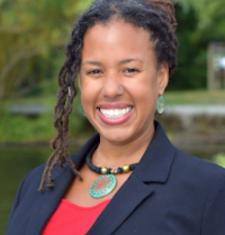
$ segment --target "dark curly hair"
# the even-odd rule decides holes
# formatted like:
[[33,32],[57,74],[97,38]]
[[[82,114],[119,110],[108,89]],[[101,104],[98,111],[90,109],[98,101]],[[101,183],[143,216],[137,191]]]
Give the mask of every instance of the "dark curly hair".
[[41,180],[39,188],[40,191],[44,191],[46,185],[49,188],[53,187],[54,183],[52,179],[52,171],[54,167],[59,166],[64,167],[65,165],[69,165],[73,172],[81,178],[77,169],[70,157],[68,153],[68,137],[69,117],[72,110],[73,99],[76,95],[76,89],[74,83],[79,72],[81,61],[81,52],[83,45],[84,36],[88,29],[99,23],[106,23],[113,19],[120,19],[135,26],[143,28],[149,32],[152,43],[153,42],[158,64],[168,64],[170,74],[175,69],[176,65],[176,52],[177,48],[176,29],[176,21],[173,3],[169,0],[95,0],[87,11],[83,13],[76,23],[72,31],[71,40],[68,45],[66,51],[66,60],[59,73],[58,80],[60,89],[59,91],[57,103],[55,107],[55,116],[54,125],[57,131],[57,135],[52,141],[53,152],[46,164]]

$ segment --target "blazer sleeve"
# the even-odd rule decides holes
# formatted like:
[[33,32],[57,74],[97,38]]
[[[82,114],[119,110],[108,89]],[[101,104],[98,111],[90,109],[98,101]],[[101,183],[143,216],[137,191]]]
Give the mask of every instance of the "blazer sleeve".
[[[202,222],[202,228],[201,235],[210,235],[214,234],[219,235],[225,235],[225,175],[223,175],[222,180],[218,181],[215,181],[216,186],[217,184],[217,189],[216,194],[214,190],[214,195],[210,197],[209,198],[207,203],[206,204]],[[210,185],[211,189],[213,189],[215,185]],[[221,182],[220,184],[218,183]]]
[[22,181],[19,186],[17,192],[12,206],[9,214],[8,222],[6,228],[6,235],[11,225],[11,223],[12,221],[17,208],[21,200],[22,199],[27,187],[26,186],[26,185],[28,181],[29,175],[30,177],[31,172],[27,174]]
[[[12,219],[17,207],[19,204],[21,196],[21,194],[23,190],[26,179],[25,177],[20,185],[17,191],[16,196],[14,200],[13,204],[10,211],[9,216],[8,222],[6,227],[6,231],[9,229]],[[6,233],[7,235],[8,233],[6,232]]]
[[12,216],[20,201],[21,196],[23,189],[24,191],[24,186],[26,181],[27,175],[22,181],[19,186],[17,190],[15,198],[10,212],[10,217]]

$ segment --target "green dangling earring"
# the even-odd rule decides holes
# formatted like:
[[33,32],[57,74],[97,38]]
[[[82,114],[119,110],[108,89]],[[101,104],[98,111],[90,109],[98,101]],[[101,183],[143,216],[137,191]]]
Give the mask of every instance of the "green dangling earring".
[[163,95],[161,95],[157,98],[156,109],[158,113],[158,114],[162,114],[164,112],[165,108],[165,99]]

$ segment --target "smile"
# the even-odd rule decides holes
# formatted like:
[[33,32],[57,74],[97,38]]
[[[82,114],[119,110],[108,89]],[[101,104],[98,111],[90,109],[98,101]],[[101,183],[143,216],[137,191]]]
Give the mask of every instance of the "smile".
[[116,109],[99,109],[102,114],[106,117],[112,119],[117,119],[122,117],[131,111],[132,108],[130,107],[126,107],[128,108]]
[[125,107],[98,107],[97,109],[97,113],[102,122],[103,122],[108,125],[117,125],[122,124],[128,121],[132,114],[133,107],[131,106],[127,106]]

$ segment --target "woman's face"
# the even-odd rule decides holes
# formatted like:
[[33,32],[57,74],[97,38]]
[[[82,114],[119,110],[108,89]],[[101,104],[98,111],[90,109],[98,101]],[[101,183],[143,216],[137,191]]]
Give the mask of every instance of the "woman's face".
[[134,26],[121,20],[114,20],[106,24],[97,24],[87,31],[84,38],[84,44],[81,56],[80,81],[81,100],[83,108],[89,120],[100,134],[102,140],[108,141],[115,144],[126,144],[135,140],[152,134],[156,100],[158,96],[163,93],[168,81],[168,66],[157,66],[156,56],[150,38],[149,33],[143,29]]

